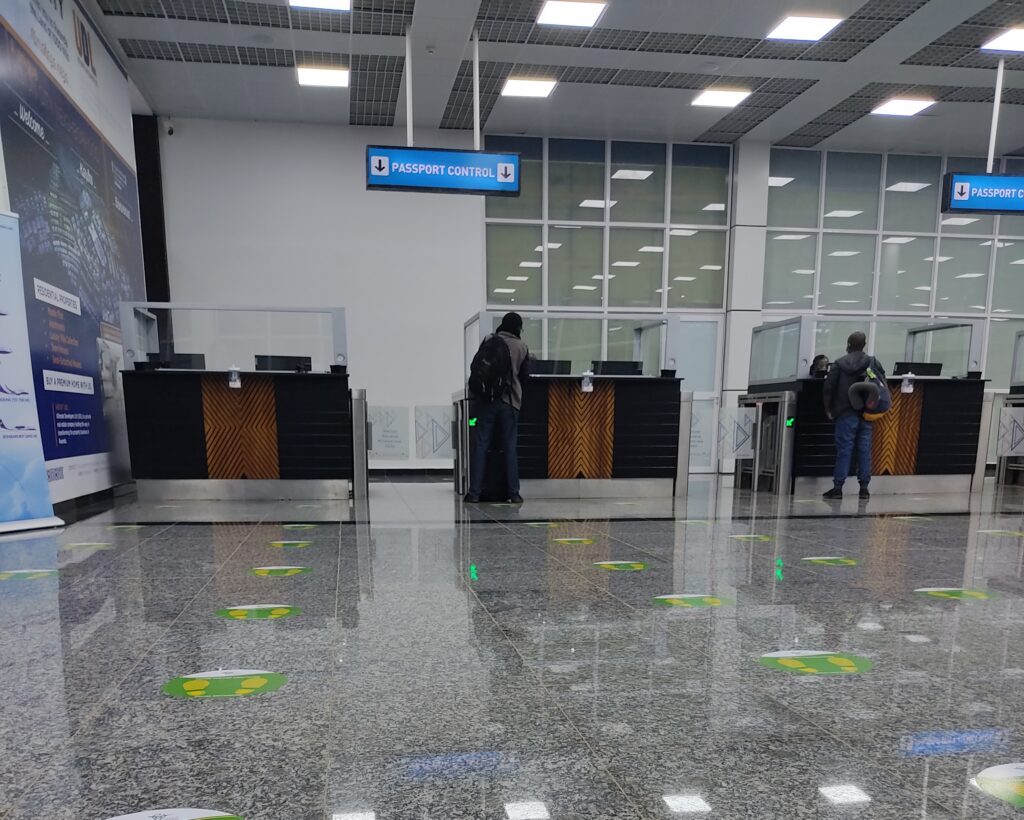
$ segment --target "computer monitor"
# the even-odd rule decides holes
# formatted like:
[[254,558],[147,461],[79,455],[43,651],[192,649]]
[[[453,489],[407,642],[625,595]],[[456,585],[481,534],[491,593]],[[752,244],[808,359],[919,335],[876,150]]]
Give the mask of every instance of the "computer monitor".
[[900,376],[911,374],[918,376],[940,376],[943,367],[942,363],[912,362],[906,362],[900,361],[895,363],[893,373],[894,376]]
[[569,375],[571,372],[571,360],[557,360],[531,359],[528,364],[530,375]]
[[297,372],[310,372],[312,364],[311,357],[305,356],[261,355],[255,355],[255,368],[257,372],[264,371]]
[[636,361],[600,361],[594,360],[592,363],[592,369],[595,374],[606,375],[631,376],[637,376],[642,375],[643,369],[643,363]]
[[193,354],[169,352],[165,351],[161,353],[147,353],[148,362],[156,366],[167,369],[188,370],[206,370],[205,354]]

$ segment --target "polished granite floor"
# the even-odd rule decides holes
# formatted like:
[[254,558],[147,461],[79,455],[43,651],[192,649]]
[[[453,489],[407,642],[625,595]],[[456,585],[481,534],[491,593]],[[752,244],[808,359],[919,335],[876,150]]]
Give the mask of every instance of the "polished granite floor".
[[[129,503],[55,533],[0,538],[0,819],[5,820],[100,820],[141,811],[146,818],[178,818],[155,810],[186,806],[256,820],[542,820],[546,818],[1009,818],[1022,812],[971,784],[987,767],[1024,761],[1024,496],[991,492],[974,498],[908,497],[831,506],[811,498],[779,503],[697,480],[687,500],[554,502],[463,508],[445,484],[372,484],[372,524],[352,522],[348,507],[335,504]],[[966,599],[915,591],[935,587],[972,590]]]

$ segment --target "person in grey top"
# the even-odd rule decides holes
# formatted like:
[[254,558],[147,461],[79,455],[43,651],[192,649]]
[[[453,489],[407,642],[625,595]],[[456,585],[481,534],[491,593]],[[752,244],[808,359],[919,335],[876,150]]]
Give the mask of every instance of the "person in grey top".
[[504,316],[495,334],[508,345],[511,361],[511,384],[507,394],[494,402],[477,401],[476,440],[472,455],[470,475],[470,488],[465,498],[467,503],[475,503],[480,500],[488,450],[494,441],[504,452],[507,492],[511,503],[522,503],[520,488],[517,453],[518,416],[522,406],[523,390],[522,380],[528,375],[529,349],[521,337],[523,321],[519,314],[511,312]]

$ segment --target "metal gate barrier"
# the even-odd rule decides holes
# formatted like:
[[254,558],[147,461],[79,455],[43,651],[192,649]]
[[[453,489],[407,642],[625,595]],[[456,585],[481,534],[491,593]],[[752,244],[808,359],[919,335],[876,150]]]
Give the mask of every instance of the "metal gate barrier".
[[353,389],[351,393],[353,436],[353,498],[356,521],[369,521],[368,484],[368,457],[369,443],[372,439],[372,432],[367,413],[367,401],[365,389]]
[[757,408],[754,429],[753,459],[735,459],[735,487],[750,489],[754,492],[766,491],[781,495],[792,493],[792,472],[794,441],[794,418],[796,403],[796,393],[790,390],[772,393],[740,395],[738,402],[740,407]]
[[[995,476],[997,485],[1019,485],[1024,484],[1024,455],[1014,455],[997,455]],[[1004,401],[1003,408],[1024,408],[1024,395],[1007,395]],[[1011,446],[1015,443],[1011,432],[1010,449],[1018,449]],[[995,422],[1002,428],[1001,418]],[[997,437],[997,448],[1002,444]]]

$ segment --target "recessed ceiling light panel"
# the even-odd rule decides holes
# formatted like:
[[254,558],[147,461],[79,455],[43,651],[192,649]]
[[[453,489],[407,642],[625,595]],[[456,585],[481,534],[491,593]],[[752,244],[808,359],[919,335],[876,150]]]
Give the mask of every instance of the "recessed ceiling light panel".
[[653,171],[649,170],[618,169],[612,176],[613,179],[634,180],[645,180],[652,176]]
[[879,105],[871,111],[872,114],[893,116],[913,116],[930,107],[935,104],[935,100],[925,99],[916,99],[894,98]]
[[888,186],[885,190],[892,192],[918,192],[931,186],[931,183],[901,181]]
[[537,24],[588,28],[594,26],[606,8],[606,2],[590,2],[586,0],[547,0],[542,8],[537,20]]
[[842,22],[842,18],[801,16],[788,16],[767,35],[767,39],[776,40],[804,41],[811,42],[819,40],[828,34]]
[[290,7],[336,11],[351,11],[351,0],[289,0]]
[[1024,28],[1012,28],[981,46],[981,50],[1016,52],[1024,52]]
[[747,90],[736,89],[732,90],[724,89],[706,89],[693,100],[692,105],[697,106],[733,108],[750,96],[751,92]]
[[557,80],[528,78],[517,78],[509,77],[502,88],[502,96],[526,97],[535,98],[546,98],[551,94],[557,84]]
[[303,86],[320,87],[349,87],[350,71],[344,68],[313,66],[296,66],[298,83]]

